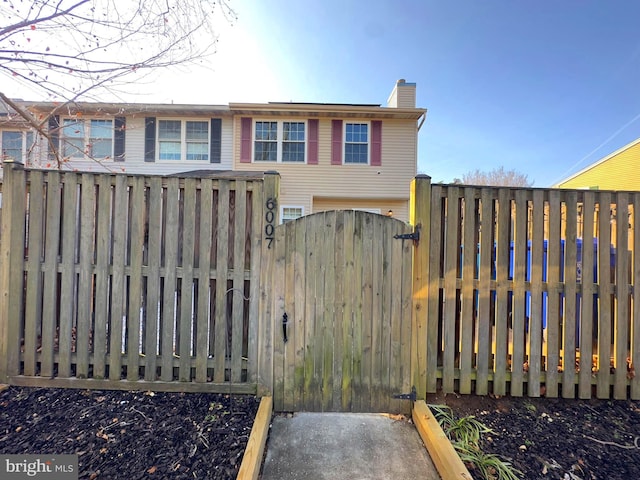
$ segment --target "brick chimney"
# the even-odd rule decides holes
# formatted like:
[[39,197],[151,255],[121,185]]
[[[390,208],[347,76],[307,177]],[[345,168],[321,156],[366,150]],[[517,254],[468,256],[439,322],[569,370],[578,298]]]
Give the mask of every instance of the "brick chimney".
[[387,101],[387,107],[394,108],[416,108],[416,83],[407,83],[405,79],[399,79],[393,89]]

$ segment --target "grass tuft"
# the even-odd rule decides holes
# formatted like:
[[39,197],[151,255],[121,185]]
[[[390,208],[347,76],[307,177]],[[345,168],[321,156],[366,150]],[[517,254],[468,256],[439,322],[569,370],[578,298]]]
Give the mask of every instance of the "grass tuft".
[[501,459],[498,455],[484,453],[481,449],[480,444],[482,433],[495,433],[475,417],[471,416],[456,418],[452,409],[446,405],[428,405],[434,416],[449,439],[463,462],[472,466],[473,470],[478,471],[484,480],[519,480],[523,473],[513,467],[511,463]]

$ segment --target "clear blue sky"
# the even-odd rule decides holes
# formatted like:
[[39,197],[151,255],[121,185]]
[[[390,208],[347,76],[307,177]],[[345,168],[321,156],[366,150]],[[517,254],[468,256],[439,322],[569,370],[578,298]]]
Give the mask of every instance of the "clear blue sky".
[[[417,103],[430,111],[419,135],[419,171],[430,175],[434,182],[448,182],[474,169],[489,170],[501,166],[527,174],[537,187],[546,187],[640,137],[640,0],[357,0],[227,0],[239,15],[233,26],[221,21],[218,53],[201,66],[161,72],[146,84],[135,83],[130,93],[114,95],[114,100],[140,102],[210,103],[286,101],[384,104],[397,78],[417,83]],[[16,88],[13,96],[34,97]]]
[[[278,67],[271,72],[289,98],[271,97],[267,100],[362,103],[384,103],[398,77],[417,84],[417,104],[430,110],[420,133],[419,170],[431,176],[434,181],[448,181],[476,168],[487,170],[499,166],[523,172],[540,187],[548,186],[640,136],[640,3],[632,0],[542,1],[478,0],[315,1],[273,0],[268,2],[235,0],[232,4],[239,15],[236,27],[249,30],[264,61]],[[255,88],[259,90],[261,71],[254,71]]]

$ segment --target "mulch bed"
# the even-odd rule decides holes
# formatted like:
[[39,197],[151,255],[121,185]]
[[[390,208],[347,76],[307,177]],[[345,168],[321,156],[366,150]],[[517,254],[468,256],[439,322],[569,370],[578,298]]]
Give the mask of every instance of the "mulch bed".
[[447,403],[458,417],[472,415],[492,429],[494,433],[484,435],[482,450],[487,453],[494,453],[507,460],[523,473],[523,479],[602,480],[640,479],[640,401],[570,400],[546,398],[533,398],[458,396],[449,394],[428,399],[432,403]]
[[167,393],[28,388],[11,387],[0,393],[0,452],[4,454],[77,454],[79,461],[79,478],[92,480],[145,479],[231,479],[236,477],[259,404],[259,399],[250,396],[191,393]]

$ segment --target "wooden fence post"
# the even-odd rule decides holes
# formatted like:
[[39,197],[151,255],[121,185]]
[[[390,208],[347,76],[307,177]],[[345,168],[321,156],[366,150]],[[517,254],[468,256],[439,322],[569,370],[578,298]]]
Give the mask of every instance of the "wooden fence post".
[[6,160],[3,167],[2,226],[0,257],[0,382],[7,382],[10,376],[19,374],[20,334],[21,315],[23,302],[23,272],[25,221],[25,172],[21,163],[16,163]]
[[275,245],[275,229],[279,222],[279,204],[280,176],[278,172],[269,171],[264,174],[263,193],[263,204],[260,213],[262,217],[261,246],[260,253],[261,257],[260,264],[260,287],[259,310],[257,330],[258,356],[257,395],[261,396],[266,395],[272,395],[273,387],[273,364],[274,328],[272,314],[274,309],[271,283]]
[[[411,183],[410,214],[410,221],[416,230],[420,230],[420,240],[414,249],[413,262],[412,317],[411,346],[411,364],[410,368],[412,383],[416,389],[418,399],[425,399],[427,388],[427,351],[428,303],[429,256],[430,234],[431,196],[431,178],[426,175],[417,175]],[[437,324],[434,329],[437,335]],[[435,375],[435,371],[430,373]]]

